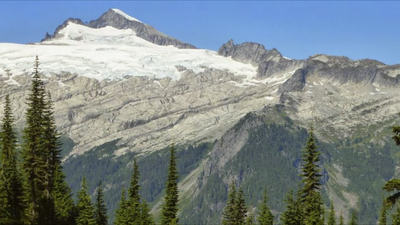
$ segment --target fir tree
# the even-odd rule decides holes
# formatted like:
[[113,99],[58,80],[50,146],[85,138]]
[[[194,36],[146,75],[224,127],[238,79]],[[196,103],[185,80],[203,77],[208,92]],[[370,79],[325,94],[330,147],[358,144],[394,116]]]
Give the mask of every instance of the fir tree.
[[281,216],[281,221],[282,221],[284,225],[303,225],[303,210],[301,206],[301,202],[300,200],[301,194],[301,190],[298,191],[298,193],[297,200],[294,199],[292,190],[290,190],[286,197],[285,201],[286,203],[286,209],[284,212]]
[[235,206],[235,210],[234,208],[235,214],[235,224],[240,225],[244,224],[246,219],[247,209],[245,201],[243,189],[240,186],[236,197]]
[[78,193],[77,212],[76,224],[79,225],[96,225],[96,221],[94,215],[94,209],[91,203],[90,195],[88,194],[87,189],[86,179],[84,178],[83,177],[81,185],[81,189]]
[[380,211],[380,215],[378,223],[380,225],[386,225],[387,223],[387,215],[388,205],[385,200],[384,198],[382,202],[382,207]]
[[[134,220],[138,220],[140,217],[140,199],[139,192],[140,188],[139,183],[139,173],[138,166],[136,160],[135,158],[133,168],[134,170],[131,178],[130,187],[128,191],[129,199],[129,209],[130,217],[136,219]],[[138,223],[140,222],[139,220]]]
[[341,211],[339,221],[339,225],[344,225],[344,219]]
[[336,222],[335,213],[333,201],[331,201],[330,211],[328,221],[328,225],[336,225]]
[[353,210],[351,215],[351,219],[349,225],[357,225],[357,218],[358,220],[357,215],[357,211],[355,210]]
[[[396,193],[390,196],[386,199],[387,201],[388,207],[393,207],[400,197],[400,179],[392,179],[388,181],[387,181],[383,188],[385,191],[389,192],[396,191]],[[392,137],[395,142],[397,146],[400,146],[400,126],[395,126],[393,127],[392,128],[392,133],[394,134]]]
[[49,214],[46,209],[47,205],[45,189],[46,187],[46,163],[47,155],[42,146],[43,142],[42,138],[43,136],[43,115],[45,107],[45,93],[43,83],[39,76],[39,64],[38,57],[36,56],[34,72],[31,91],[27,99],[28,108],[26,112],[26,118],[27,124],[23,132],[23,136],[24,142],[22,150],[22,155],[23,161],[22,165],[24,174],[26,178],[25,189],[26,187],[25,200],[28,204],[28,212],[29,220],[31,223],[44,225],[49,224],[48,218]]
[[230,186],[228,194],[227,203],[223,213],[222,222],[223,225],[234,225],[235,223],[235,215],[236,197],[237,193],[236,192],[236,188],[233,182],[232,182]]
[[22,177],[18,167],[17,150],[17,140],[16,135],[13,129],[13,116],[11,110],[9,94],[5,99],[4,115],[2,127],[0,134],[0,195],[3,199],[0,212],[0,221],[7,221],[8,224],[21,224],[23,219],[24,209],[25,209],[23,200]]
[[55,220],[57,225],[73,225],[75,222],[75,208],[74,203],[72,197],[71,189],[70,189],[65,181],[65,176],[61,169],[60,164],[55,168],[54,181],[54,185],[52,191],[52,196],[54,201],[55,211]]
[[398,205],[396,211],[392,216],[392,225],[400,225],[400,208]]
[[166,195],[164,203],[162,209],[161,221],[161,225],[168,225],[172,222],[179,223],[177,215],[178,209],[178,185],[177,187],[178,174],[176,162],[175,149],[174,144],[172,144],[170,150],[170,158],[168,172],[168,176],[166,184]]
[[254,225],[256,224],[254,220],[254,217],[253,210],[250,208],[249,207],[248,214],[246,217],[246,221],[245,224],[248,225]]
[[129,203],[126,199],[126,191],[124,187],[122,191],[121,197],[118,208],[116,212],[116,216],[114,225],[130,225],[131,220],[129,210]]
[[148,207],[147,203],[144,200],[140,206],[140,221],[139,225],[155,225],[155,223]]
[[108,224],[107,219],[108,219],[107,214],[107,209],[104,202],[103,197],[103,191],[102,182],[100,181],[97,188],[96,196],[95,213],[96,225],[106,225]]
[[320,192],[321,183],[320,180],[321,176],[319,166],[318,164],[320,160],[319,157],[321,153],[317,151],[317,147],[313,131],[311,127],[308,141],[302,155],[302,159],[304,164],[302,166],[302,172],[301,176],[303,177],[303,189],[302,202],[304,209],[304,221],[306,225],[318,225],[324,223],[323,219],[323,215],[324,215],[322,198]]
[[263,200],[261,205],[259,206],[260,210],[257,217],[258,223],[261,225],[273,225],[273,220],[274,218],[267,204],[267,194],[265,189],[264,191]]

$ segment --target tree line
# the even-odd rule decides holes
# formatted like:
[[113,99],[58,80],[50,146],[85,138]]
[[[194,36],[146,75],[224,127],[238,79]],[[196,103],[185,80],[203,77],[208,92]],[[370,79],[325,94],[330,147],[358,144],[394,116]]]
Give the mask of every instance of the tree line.
[[[58,133],[53,112],[51,97],[50,93],[46,92],[44,84],[39,75],[39,60],[36,55],[31,91],[27,98],[26,123],[22,136],[23,142],[19,145],[17,141],[17,135],[13,127],[14,120],[11,107],[10,97],[6,94],[5,101],[4,114],[0,134],[0,225],[108,225],[107,209],[103,199],[103,184],[99,182],[96,192],[94,205],[88,192],[85,177],[81,182],[81,189],[77,194],[77,203],[73,201],[71,190],[65,181],[65,175],[62,170],[60,134]],[[146,202],[140,199],[139,192],[139,171],[135,159],[133,173],[127,195],[124,189],[116,214],[115,225],[151,225],[155,223]],[[166,188],[166,195],[162,210],[161,225],[177,224],[178,200],[178,192],[177,183],[178,175],[176,164],[175,149],[172,144],[170,151],[170,158],[168,178]]]
[[[77,195],[76,204],[73,199],[71,190],[65,181],[65,175],[62,170],[60,135],[55,124],[53,105],[50,93],[46,92],[44,84],[39,75],[39,60],[36,56],[30,93],[27,98],[26,124],[22,132],[22,144],[18,144],[17,135],[13,127],[14,122],[9,94],[5,98],[4,115],[0,132],[0,225],[108,225],[107,208],[103,199],[104,186],[100,180],[96,189],[94,204],[89,193],[85,177],[81,181],[81,188]],[[345,224],[342,212],[337,222],[336,214],[333,201],[330,202],[329,210],[325,209],[321,193],[321,172],[320,153],[312,127],[302,154],[302,163],[300,175],[302,180],[296,193],[290,190],[285,199],[286,207],[279,219],[283,225],[341,225]],[[229,187],[226,205],[223,211],[221,225],[272,225],[277,222],[268,204],[267,190],[264,190],[263,197],[258,209],[254,209],[246,205],[244,191],[232,181]],[[156,225],[155,221],[146,202],[139,195],[140,186],[139,181],[140,176],[138,166],[134,158],[133,165],[133,171],[128,189],[123,189],[118,208],[116,212],[115,225]],[[177,161],[174,144],[170,148],[170,155],[164,200],[162,205],[160,221],[161,225],[179,225],[178,208],[179,193],[177,184],[178,180]],[[400,179],[390,179],[383,188],[386,192],[396,192],[383,200],[378,224],[386,225],[388,212],[396,206],[400,196]],[[393,138],[396,144],[400,146],[400,126],[391,128],[394,134]],[[400,205],[392,216],[392,225],[400,225]],[[353,208],[348,224],[357,225],[357,211]],[[324,218],[327,211],[328,218]]]

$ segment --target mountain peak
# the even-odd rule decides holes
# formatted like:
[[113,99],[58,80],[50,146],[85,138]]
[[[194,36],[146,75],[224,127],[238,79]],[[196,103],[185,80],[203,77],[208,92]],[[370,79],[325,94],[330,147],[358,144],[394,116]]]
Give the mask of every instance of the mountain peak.
[[124,12],[118,9],[114,8],[112,9],[108,10],[111,11],[112,11],[122,16],[126,19],[132,21],[133,21],[142,23],[144,23],[139,20],[135,18],[130,16]]

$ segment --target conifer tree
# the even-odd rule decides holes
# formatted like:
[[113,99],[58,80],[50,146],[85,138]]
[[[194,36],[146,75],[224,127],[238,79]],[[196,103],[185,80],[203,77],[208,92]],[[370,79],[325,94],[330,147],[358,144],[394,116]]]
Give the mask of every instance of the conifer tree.
[[76,224],[79,225],[96,225],[96,221],[94,215],[94,209],[91,203],[90,195],[88,193],[86,181],[85,177],[84,179],[83,177],[81,185],[81,189],[78,193],[77,212]]
[[106,225],[108,224],[107,219],[108,219],[107,214],[107,209],[104,202],[103,197],[103,191],[102,182],[100,181],[97,188],[96,196],[95,213],[96,225]]
[[133,168],[134,170],[131,178],[130,187],[128,190],[129,200],[129,212],[131,217],[135,219],[139,219],[140,217],[140,199],[139,192],[140,188],[139,183],[139,173],[138,166],[136,160],[135,158]]
[[10,104],[11,106],[9,95],[7,95],[5,99],[4,116],[0,134],[0,197],[2,197],[2,203],[0,213],[0,221],[7,221],[8,224],[22,224],[24,209],[22,182],[23,179],[18,167],[17,148],[17,140],[16,135],[13,129],[13,117]]
[[47,157],[46,153],[43,149],[43,115],[45,107],[45,94],[44,85],[39,76],[39,61],[36,55],[34,73],[31,91],[27,99],[28,108],[26,112],[26,119],[27,123],[25,128],[23,131],[23,137],[24,141],[22,151],[22,155],[23,161],[22,165],[24,174],[26,178],[25,189],[25,200],[28,205],[28,219],[31,223],[44,225],[49,224],[48,218],[49,214],[46,209],[47,205],[45,189],[47,184],[46,181],[46,161]]
[[349,225],[357,225],[357,218],[358,220],[357,215],[357,211],[355,210],[353,210],[351,215],[351,219]]
[[54,201],[55,211],[55,220],[57,225],[71,225],[75,224],[75,206],[72,197],[71,189],[70,189],[65,181],[65,176],[61,169],[61,165],[57,165],[55,169],[54,180],[54,185],[52,191],[52,196]]
[[126,199],[126,191],[123,187],[121,197],[118,208],[116,212],[116,216],[114,225],[130,225],[130,221],[133,220],[130,218],[129,207],[129,203]]
[[341,211],[339,221],[339,225],[344,225],[344,219]]
[[396,211],[392,216],[392,225],[400,225],[400,208],[398,205]]
[[246,219],[247,209],[245,201],[243,189],[240,186],[237,194],[235,204],[236,202],[235,209],[235,224],[240,225],[244,224]]
[[[400,179],[396,179],[394,178],[388,181],[387,181],[383,188],[385,191],[390,192],[395,191],[397,192],[391,195],[392,196],[387,197],[387,207],[393,207],[400,197]],[[392,133],[394,134],[392,137],[395,142],[397,146],[400,146],[400,126],[395,126],[393,127],[392,128]]]
[[264,191],[263,200],[261,205],[259,206],[260,210],[257,217],[258,223],[261,225],[273,225],[273,220],[274,218],[267,204],[267,193],[265,189]]
[[304,164],[302,166],[303,189],[302,202],[304,209],[304,221],[306,225],[319,225],[324,223],[323,219],[324,213],[323,206],[322,197],[320,193],[321,182],[320,180],[322,175],[320,173],[321,171],[318,164],[320,160],[319,157],[321,153],[317,149],[313,128],[311,127],[308,141],[302,155],[302,159]]
[[231,184],[228,192],[227,203],[223,213],[222,222],[223,225],[234,225],[235,223],[235,215],[236,197],[237,193],[236,192],[236,188],[234,183],[232,182]]
[[253,210],[250,208],[249,207],[248,214],[246,217],[246,221],[245,224],[248,225],[254,225],[256,224],[254,220],[254,217]]
[[149,209],[147,204],[146,201],[143,201],[140,206],[140,223],[137,224],[142,225],[155,225],[155,223]]
[[328,221],[328,225],[336,225],[336,222],[335,213],[333,201],[331,201],[330,211]]
[[380,211],[380,215],[378,223],[380,225],[386,225],[387,223],[387,215],[388,205],[385,200],[384,198],[382,202],[382,207]]
[[301,190],[299,190],[297,196],[297,200],[294,199],[292,190],[290,190],[286,197],[285,201],[286,203],[286,209],[282,215],[281,216],[281,221],[282,221],[284,225],[302,225],[304,224],[303,219],[303,210],[301,202]]
[[177,216],[178,208],[178,187],[177,182],[178,178],[178,174],[176,162],[175,149],[174,144],[172,144],[170,150],[170,158],[168,172],[168,176],[166,184],[166,195],[164,203],[162,209],[161,221],[161,225],[169,225],[171,222],[175,221],[175,223],[179,223],[179,220]]

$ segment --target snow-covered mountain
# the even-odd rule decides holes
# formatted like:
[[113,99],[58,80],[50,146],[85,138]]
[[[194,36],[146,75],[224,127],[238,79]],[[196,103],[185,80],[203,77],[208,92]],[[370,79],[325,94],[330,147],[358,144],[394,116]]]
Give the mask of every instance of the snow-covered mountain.
[[[377,126],[369,136],[371,142],[381,142],[382,124],[392,124],[400,108],[400,65],[387,65],[370,59],[354,61],[342,56],[315,55],[303,60],[295,60],[284,57],[276,49],[268,50],[261,44],[247,42],[238,45],[231,40],[221,46],[218,51],[200,49],[164,34],[147,24],[116,9],[110,9],[97,19],[85,24],[79,19],[68,19],[41,42],[25,45],[6,43],[0,43],[0,98],[11,93],[12,104],[19,129],[23,128],[26,97],[29,91],[34,58],[38,54],[40,61],[40,71],[55,102],[56,122],[64,136],[73,143],[73,149],[67,155],[77,157],[106,143],[116,142],[116,147],[112,152],[113,157],[135,152],[143,156],[164,148],[173,142],[180,146],[218,141],[207,158],[193,170],[185,184],[180,187],[182,192],[196,196],[202,191],[198,188],[206,185],[208,175],[224,170],[226,163],[237,155],[250,137],[251,130],[261,121],[246,120],[244,129],[236,129],[242,118],[252,112],[265,114],[272,107],[280,107],[281,113],[290,118],[298,125],[304,127],[314,124],[318,138],[327,142],[339,142],[343,139],[355,137]],[[346,169],[338,162],[332,175],[341,177],[340,181],[330,181],[327,193],[331,196],[339,196],[337,187],[346,188]],[[343,196],[351,196],[352,201],[343,200],[337,204],[349,208],[354,206],[357,193],[342,192]],[[232,176],[220,178],[227,184]],[[272,116],[270,120],[282,120]]]

